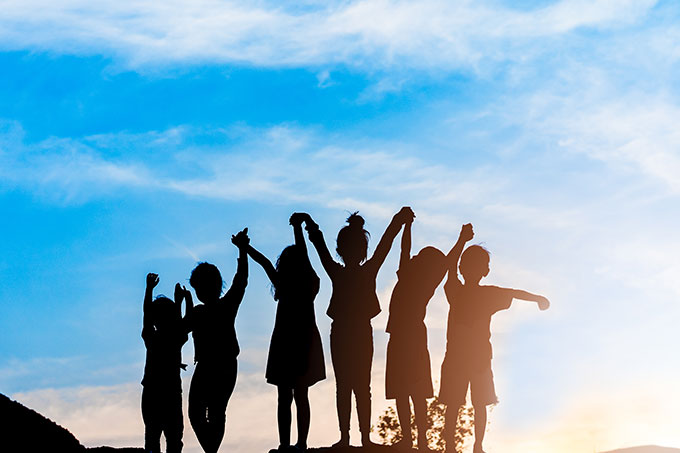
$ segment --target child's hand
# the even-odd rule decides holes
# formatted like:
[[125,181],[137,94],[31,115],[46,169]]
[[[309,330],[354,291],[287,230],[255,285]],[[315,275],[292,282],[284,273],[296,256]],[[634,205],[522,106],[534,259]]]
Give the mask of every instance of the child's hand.
[[250,243],[250,239],[247,234],[248,232],[248,227],[234,235],[232,235],[231,242],[240,249],[247,247]]
[[152,273],[148,273],[146,279],[146,284],[147,288],[152,289],[156,287],[159,282],[159,278],[158,274]]
[[300,213],[296,212],[291,215],[291,216],[289,220],[290,225],[297,226],[297,225],[301,225],[306,219],[305,217],[310,217],[305,213]]
[[181,304],[182,300],[184,297],[184,292],[180,284],[176,283],[174,290],[174,300],[176,304]]
[[539,309],[542,311],[543,311],[547,310],[550,306],[550,303],[548,299],[542,296],[539,297],[541,298],[537,301]]
[[399,222],[401,224],[411,223],[415,217],[415,215],[411,208],[406,206],[401,208],[399,212],[395,215],[395,217]]
[[460,239],[466,242],[470,241],[474,237],[474,233],[472,225],[469,222],[468,224],[464,224],[461,229],[460,236],[459,234]]

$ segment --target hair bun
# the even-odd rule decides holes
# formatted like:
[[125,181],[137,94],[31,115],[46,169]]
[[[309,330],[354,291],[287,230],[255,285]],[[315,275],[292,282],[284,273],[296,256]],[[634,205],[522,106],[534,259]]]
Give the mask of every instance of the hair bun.
[[358,213],[358,211],[352,213],[346,220],[350,227],[361,229],[363,229],[365,222],[363,218]]

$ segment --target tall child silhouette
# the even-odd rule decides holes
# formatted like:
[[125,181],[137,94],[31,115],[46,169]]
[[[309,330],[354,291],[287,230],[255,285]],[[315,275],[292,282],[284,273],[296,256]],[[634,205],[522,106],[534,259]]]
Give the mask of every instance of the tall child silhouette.
[[226,419],[226,408],[235,385],[237,373],[237,357],[240,352],[234,325],[238,309],[244,295],[248,276],[247,247],[249,243],[247,228],[232,237],[232,243],[238,247],[239,251],[237,270],[230,289],[221,297],[223,282],[220,273],[216,266],[208,263],[201,263],[192,271],[190,283],[196,292],[196,296],[204,304],[194,307],[188,320],[193,334],[196,366],[189,391],[189,419],[199,442],[205,453],[216,453],[224,436]]
[[311,219],[307,214],[295,213],[289,218],[294,232],[295,244],[287,247],[282,251],[274,267],[267,258],[251,246],[247,246],[248,254],[263,267],[273,286],[275,299],[278,303],[274,329],[272,334],[266,370],[266,381],[278,387],[278,408],[277,413],[280,444],[278,451],[282,452],[290,449],[291,405],[294,398],[297,412],[298,440],[295,446],[300,451],[306,450],[310,421],[310,408],[308,396],[308,388],[326,377],[323,353],[320,335],[316,324],[314,308],[314,300],[319,290],[319,279],[310,263],[301,225],[303,221]]
[[446,258],[441,251],[433,247],[424,247],[415,257],[410,256],[412,222],[408,221],[405,226],[402,234],[401,251],[397,282],[392,293],[389,310],[389,317],[386,329],[390,334],[387,350],[386,375],[386,399],[396,399],[397,410],[403,438],[396,446],[410,450],[412,446],[411,415],[409,397],[413,400],[416,425],[418,429],[418,452],[430,452],[427,443],[427,398],[433,397],[430,359],[427,344],[427,329],[424,321],[427,305],[447,271]]
[[[536,302],[540,310],[546,310],[549,306],[549,301],[544,297],[521,290],[492,286],[480,285],[480,280],[489,273],[490,256],[487,250],[477,245],[469,246],[461,256],[465,243],[472,239],[474,235],[472,225],[467,224],[462,227],[459,238],[453,249],[449,259],[449,275],[444,288],[450,307],[447,330],[447,347],[441,373],[441,387],[439,397],[442,403],[447,404],[446,421],[447,444],[454,445],[453,438],[459,408],[464,404],[469,385],[474,411],[475,440],[474,453],[483,453],[482,444],[486,428],[487,418],[486,406],[497,402],[491,367],[492,351],[490,340],[490,326],[491,316],[498,311],[509,308],[513,299],[518,299]],[[458,279],[458,268],[464,279],[464,283]]]
[[146,361],[142,383],[143,387],[141,403],[142,414],[145,426],[145,452],[159,453],[161,433],[165,433],[167,453],[179,453],[182,449],[183,425],[182,402],[182,390],[180,374],[180,368],[186,368],[181,363],[181,348],[188,339],[187,325],[181,315],[181,303],[184,296],[184,291],[177,282],[175,289],[174,302],[167,297],[159,296],[152,303],[153,291],[160,279],[157,274],[149,273],[146,278],[146,287],[143,308],[143,323],[142,336],[146,349]]
[[336,379],[336,402],[341,438],[334,446],[349,446],[351,394],[355,396],[363,446],[371,446],[370,435],[371,401],[370,384],[373,349],[373,341],[371,321],[381,310],[376,293],[376,277],[401,226],[414,217],[410,208],[404,206],[393,218],[379,242],[372,257],[367,260],[368,232],[363,228],[364,219],[356,213],[347,218],[348,225],[342,228],[338,234],[336,250],[342,261],[343,266],[332,259],[318,225],[309,218],[306,224],[310,239],[318,253],[322,264],[332,282],[332,294],[327,314],[332,318],[331,333],[331,356]]

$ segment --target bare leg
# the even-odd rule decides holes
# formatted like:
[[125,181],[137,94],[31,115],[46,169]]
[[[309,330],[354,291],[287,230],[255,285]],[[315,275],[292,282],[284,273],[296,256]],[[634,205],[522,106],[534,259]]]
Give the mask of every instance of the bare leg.
[[456,452],[455,435],[457,424],[459,407],[451,405],[447,405],[445,415],[444,439],[446,446],[446,452]]
[[402,439],[395,445],[399,448],[406,449],[412,449],[412,441],[411,418],[409,395],[401,395],[396,398],[396,402],[397,412],[402,434]]
[[475,436],[474,453],[483,453],[483,449],[482,446],[486,428],[487,420],[487,413],[485,405],[474,405],[474,426]]
[[341,436],[339,441],[332,446],[349,446],[349,440],[350,420],[351,412],[351,388],[347,383],[336,380],[336,404],[340,433]]
[[428,446],[427,433],[428,429],[427,410],[427,402],[425,397],[412,397],[414,405],[415,419],[418,435],[418,450],[421,452],[427,452],[431,451]]
[[278,390],[278,396],[277,417],[279,434],[280,446],[285,447],[290,446],[291,415],[291,406],[293,399],[293,391],[291,388],[282,386],[277,386]]
[[298,440],[295,446],[302,450],[306,450],[307,446],[307,440],[311,419],[310,406],[308,396],[308,386],[301,386],[294,389],[293,395],[295,400],[297,417]]

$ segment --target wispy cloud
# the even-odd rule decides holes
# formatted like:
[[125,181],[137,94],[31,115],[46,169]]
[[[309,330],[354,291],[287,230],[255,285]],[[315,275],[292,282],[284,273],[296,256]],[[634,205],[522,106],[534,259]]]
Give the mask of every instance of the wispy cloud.
[[101,1],[96,7],[82,0],[72,0],[56,3],[37,0],[4,2],[0,30],[1,49],[10,50],[33,50],[72,54],[103,55],[119,59],[131,67],[171,64],[231,63],[261,66],[346,65],[377,69],[404,65],[415,68],[450,69],[474,69],[487,60],[523,59],[541,50],[537,43],[585,28],[600,30],[633,24],[656,4],[655,0],[598,1],[564,0],[537,9],[521,11],[493,2],[427,0],[418,2],[391,0],[362,0],[347,2],[311,2],[304,8],[278,3],[258,2],[246,4],[228,1],[203,0],[189,3],[176,0],[160,4],[147,0],[124,2]]

